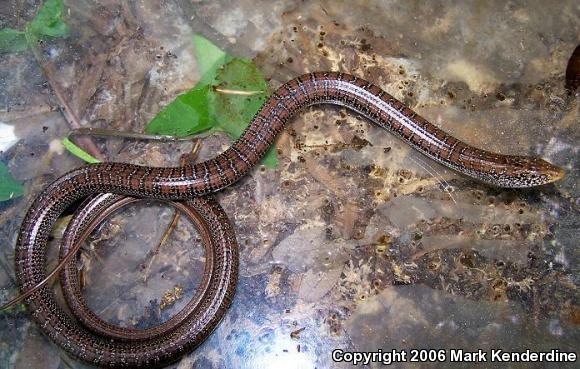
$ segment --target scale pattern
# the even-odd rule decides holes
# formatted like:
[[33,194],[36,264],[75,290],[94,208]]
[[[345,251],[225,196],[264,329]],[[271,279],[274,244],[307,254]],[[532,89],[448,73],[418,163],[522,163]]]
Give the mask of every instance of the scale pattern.
[[215,201],[203,196],[219,190],[237,181],[256,165],[294,114],[308,106],[320,104],[341,105],[366,117],[379,126],[391,132],[427,156],[470,177],[501,187],[529,187],[556,181],[564,175],[561,169],[538,158],[501,155],[475,148],[445,133],[378,87],[366,81],[347,74],[324,72],[305,74],[280,86],[264,104],[239,139],[221,154],[205,162],[177,167],[156,168],[120,163],[106,163],[90,165],[69,172],[47,187],[33,202],[22,223],[17,243],[15,260],[18,284],[24,293],[45,277],[45,249],[48,236],[55,222],[64,209],[78,199],[101,193],[108,193],[145,198],[184,200],[201,215],[207,226],[214,244],[213,273],[206,292],[201,297],[201,308],[188,315],[184,322],[161,333],[153,331],[142,334],[120,330],[115,327],[100,327],[106,330],[116,330],[122,337],[126,332],[131,339],[105,337],[98,328],[97,333],[68,317],[56,303],[52,292],[45,287],[25,300],[33,318],[44,332],[57,344],[71,354],[83,360],[99,366],[115,367],[160,366],[176,360],[183,354],[203,341],[223,316],[232,298],[237,274],[237,246],[232,228],[224,212]]

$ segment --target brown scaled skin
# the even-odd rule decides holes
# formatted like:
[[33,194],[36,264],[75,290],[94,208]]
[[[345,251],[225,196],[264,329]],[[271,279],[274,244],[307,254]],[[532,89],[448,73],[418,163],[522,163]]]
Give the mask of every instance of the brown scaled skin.
[[233,296],[232,280],[236,271],[237,247],[232,227],[223,211],[215,201],[201,196],[215,192],[238,181],[257,164],[292,117],[307,106],[323,104],[340,105],[360,114],[429,157],[472,178],[502,187],[530,187],[552,182],[563,177],[562,170],[540,159],[494,154],[474,147],[451,136],[423,118],[377,86],[351,75],[329,72],[319,72],[300,76],[279,87],[264,104],[238,140],[216,157],[196,164],[170,168],[145,167],[122,163],[102,163],[83,167],[65,174],[45,189],[34,201],[23,220],[18,238],[15,255],[15,269],[18,283],[23,293],[42,281],[46,277],[45,253],[48,236],[60,214],[77,200],[100,193],[110,193],[145,198],[185,200],[200,213],[208,225],[214,239],[216,256],[213,267],[217,271],[208,290],[211,294],[202,294],[200,308],[172,333],[156,336],[150,335],[138,341],[125,341],[97,334],[71,317],[57,304],[53,291],[47,287],[38,291],[25,300],[32,318],[43,332],[71,355],[99,367],[158,367],[173,362],[205,340],[223,316]]
[[557,181],[561,179],[565,176],[565,171],[561,168],[550,163],[542,159],[532,158],[532,160],[538,169],[530,172],[529,170],[530,174],[538,176],[543,174],[546,175],[546,183],[551,183]]
[[496,165],[499,176],[493,179],[497,182],[502,182],[502,175],[509,179],[509,183],[505,183],[505,187],[518,188],[530,187],[543,185],[555,182],[563,178],[565,174],[564,170],[542,159],[538,158],[519,156],[506,156],[505,164]]

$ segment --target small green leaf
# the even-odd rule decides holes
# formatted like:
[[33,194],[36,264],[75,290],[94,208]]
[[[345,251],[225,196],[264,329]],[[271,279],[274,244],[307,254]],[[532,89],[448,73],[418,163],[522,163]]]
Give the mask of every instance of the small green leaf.
[[23,191],[22,184],[13,179],[7,167],[4,163],[0,162],[0,201],[4,201],[12,199],[23,195]]
[[150,121],[145,130],[148,134],[161,134],[177,136],[184,136],[201,132],[213,127],[209,118],[208,99],[208,94],[210,91],[210,86],[206,86],[198,87],[178,96],[178,97],[166,106]]
[[63,146],[72,154],[77,157],[86,162],[91,163],[100,163],[100,161],[89,154],[76,145],[71,141],[70,141],[68,137],[65,137],[62,141]]
[[62,37],[68,35],[68,26],[63,21],[63,13],[64,9],[62,0],[47,0],[41,7],[35,17],[26,27],[27,32],[33,35],[37,38],[42,38],[42,36],[57,37]]
[[278,161],[276,153],[276,149],[273,145],[266,153],[264,157],[262,158],[260,163],[268,168],[273,169],[275,169],[278,165]]
[[4,29],[0,30],[0,52],[20,52],[26,50],[28,47],[27,41],[24,32],[9,28]]
[[228,61],[232,59],[232,57],[212,43],[212,42],[197,34],[193,36],[193,41],[195,49],[195,54],[201,78],[198,82],[197,86],[208,84],[214,79],[216,71],[218,68]]
[[[269,87],[261,73],[253,62],[244,59],[234,58],[218,70],[214,83],[210,105],[216,124],[215,128],[224,131],[234,140],[240,137],[246,127],[269,95]],[[273,169],[277,164],[275,150],[272,146],[261,163]]]
[[[206,39],[200,36],[194,36],[194,42],[202,79],[193,89],[179,96],[155,116],[145,129],[146,133],[180,136],[195,134],[209,129],[224,131],[234,140],[240,136],[269,94],[268,84],[254,63],[249,60],[232,57],[221,50]],[[275,151],[271,148],[260,163],[270,168],[274,168],[278,164]]]
[[62,37],[67,35],[69,31],[68,27],[63,20],[63,8],[62,0],[47,0],[40,8],[35,16],[26,26],[24,31],[7,28],[0,30],[0,52],[20,52],[25,50],[29,47],[35,47],[38,40],[44,37]]

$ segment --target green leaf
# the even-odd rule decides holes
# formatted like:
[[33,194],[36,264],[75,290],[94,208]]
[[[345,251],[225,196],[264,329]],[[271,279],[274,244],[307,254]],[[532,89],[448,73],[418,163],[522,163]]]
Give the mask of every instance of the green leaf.
[[64,9],[62,0],[47,0],[41,7],[35,17],[26,27],[26,31],[37,38],[42,38],[42,36],[57,37],[62,37],[67,35],[69,30],[67,25],[63,21],[63,13]]
[[[215,128],[224,131],[234,140],[240,137],[242,133],[269,95],[269,87],[263,76],[254,63],[248,60],[234,58],[218,70],[214,82],[210,104],[215,121]],[[273,169],[277,164],[276,153],[272,146],[261,163]]]
[[[240,136],[269,94],[268,84],[254,63],[249,60],[231,57],[201,36],[194,36],[194,40],[200,71],[203,77],[193,89],[179,96],[155,116],[145,129],[146,133],[180,136],[195,134],[211,129],[225,132],[234,140]],[[271,148],[261,162],[269,168],[273,168],[278,164],[275,151]]]
[[91,163],[99,163],[100,161],[89,154],[76,145],[67,137],[65,137],[62,141],[63,146],[72,154],[77,157],[86,162]]
[[0,162],[0,201],[4,201],[12,199],[23,195],[23,191],[22,184],[13,179],[7,167],[4,163]]
[[225,63],[232,59],[232,57],[215,45],[212,42],[197,34],[193,36],[193,41],[195,49],[195,54],[201,78],[198,82],[196,86],[208,84],[212,82],[215,76],[216,70]]
[[0,30],[0,52],[20,52],[26,50],[28,47],[27,41],[24,32],[9,28],[4,29]]
[[40,8],[35,16],[26,26],[24,31],[20,31],[15,29],[7,28],[0,30],[0,52],[20,52],[25,50],[29,47],[35,47],[38,40],[47,37],[62,37],[67,35],[69,31],[68,27],[63,20],[63,13],[64,9],[62,0],[47,0]]
[[210,121],[208,105],[208,95],[210,91],[210,86],[206,86],[198,87],[178,96],[177,98],[162,109],[150,122],[145,129],[146,133],[153,134],[161,134],[177,136],[184,136],[197,133],[202,132],[212,127],[212,122]]

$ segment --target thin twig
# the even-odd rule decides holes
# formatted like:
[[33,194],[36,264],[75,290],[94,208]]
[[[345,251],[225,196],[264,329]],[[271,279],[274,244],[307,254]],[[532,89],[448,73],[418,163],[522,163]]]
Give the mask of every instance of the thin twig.
[[86,127],[81,127],[70,131],[67,135],[68,138],[86,135],[91,136],[110,137],[127,138],[143,140],[151,140],[165,142],[189,141],[206,137],[207,135],[211,134],[211,130],[200,134],[195,134],[184,136],[174,136],[166,135],[148,134],[124,131],[112,130],[100,128]]
[[250,96],[263,93],[265,92],[261,90],[247,91],[239,90],[227,89],[223,89],[216,87],[214,87],[214,91],[219,92],[224,94],[239,95],[246,96]]
[[[65,98],[57,83],[55,83],[52,77],[53,74],[50,65],[44,63],[42,58],[36,47],[31,47],[33,55],[41,69],[53,91],[60,103],[59,107],[67,122],[74,130],[82,127],[80,121]],[[100,151],[93,141],[89,138],[83,138],[80,142],[80,144],[86,152],[101,161],[105,161],[105,156]]]

